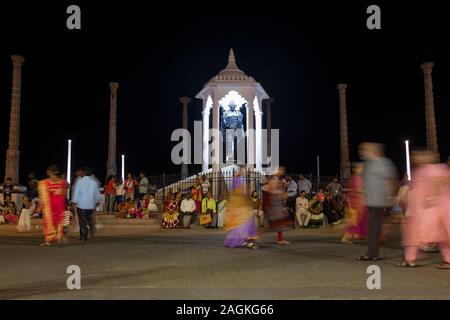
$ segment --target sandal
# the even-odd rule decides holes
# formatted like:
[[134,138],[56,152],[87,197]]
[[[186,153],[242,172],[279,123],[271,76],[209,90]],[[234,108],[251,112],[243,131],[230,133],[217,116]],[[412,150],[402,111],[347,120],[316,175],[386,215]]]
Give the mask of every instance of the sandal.
[[438,265],[435,265],[435,268],[440,269],[450,269],[450,263],[444,262]]
[[404,260],[398,264],[397,265],[398,267],[405,268],[415,268],[417,265],[413,262],[408,262]]
[[257,245],[256,244],[252,242],[248,242],[245,246],[246,248],[253,249],[253,250],[258,249]]
[[45,243],[40,244],[40,246],[52,246],[52,243],[47,242],[43,242]]
[[289,245],[290,243],[290,242],[284,240],[282,241],[278,241],[278,243],[277,241],[278,245]]

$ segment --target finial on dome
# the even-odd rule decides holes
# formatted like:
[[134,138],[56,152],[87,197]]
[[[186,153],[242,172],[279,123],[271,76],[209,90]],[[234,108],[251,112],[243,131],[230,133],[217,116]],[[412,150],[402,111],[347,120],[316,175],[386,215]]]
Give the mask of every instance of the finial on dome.
[[236,64],[236,61],[233,49],[231,48],[229,53],[228,62],[228,63],[225,69],[232,70],[237,70],[239,69]]

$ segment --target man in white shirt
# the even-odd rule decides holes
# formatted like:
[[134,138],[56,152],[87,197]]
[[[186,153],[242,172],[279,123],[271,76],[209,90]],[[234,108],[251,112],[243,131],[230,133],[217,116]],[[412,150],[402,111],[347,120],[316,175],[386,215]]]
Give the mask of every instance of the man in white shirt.
[[[299,196],[296,200],[296,216],[300,227],[306,227],[311,217],[311,213],[309,212],[309,208],[310,208],[308,199],[306,197],[306,193],[305,191],[301,191]],[[305,217],[304,221],[302,221],[302,217]]]
[[[191,200],[191,196],[188,192],[185,197],[181,202],[180,207],[180,218],[179,218],[185,228],[191,228],[191,226],[195,221],[195,216],[196,204],[195,202],[192,198]],[[183,218],[186,216],[190,216],[190,220],[186,219]]]
[[148,188],[149,182],[147,177],[146,177],[144,172],[140,172],[139,190],[139,198],[141,198],[148,193]]
[[290,209],[293,214],[295,211],[295,203],[297,195],[297,183],[291,178],[293,177],[288,176],[287,179],[286,188],[287,196],[286,204]]
[[308,195],[311,193],[312,185],[310,181],[302,175],[299,176],[298,187],[298,191],[305,191],[306,195]]

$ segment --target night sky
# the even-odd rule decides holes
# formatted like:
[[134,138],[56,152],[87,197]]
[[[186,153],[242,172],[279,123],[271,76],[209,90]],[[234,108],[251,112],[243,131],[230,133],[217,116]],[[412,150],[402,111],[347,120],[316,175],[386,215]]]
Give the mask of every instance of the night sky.
[[[272,127],[280,129],[280,161],[292,172],[315,172],[316,155],[321,155],[321,173],[332,175],[339,172],[339,111],[337,83],[348,82],[347,96],[349,136],[351,161],[357,160],[357,145],[366,139],[386,143],[388,156],[396,162],[400,171],[404,170],[404,139],[410,139],[412,146],[424,146],[426,142],[423,75],[419,65],[425,61],[435,61],[433,77],[438,140],[442,160],[446,159],[450,149],[450,95],[447,78],[450,73],[450,62],[448,14],[441,1],[395,2],[336,1],[293,4],[281,1],[267,2],[205,2],[185,1],[179,4],[169,1],[73,1],[0,2],[0,179],[3,179],[8,138],[12,71],[11,54],[23,54],[20,151],[20,171],[23,183],[27,173],[32,169],[42,178],[47,166],[55,163],[66,169],[66,140],[73,139],[73,167],[92,165],[101,179],[105,175],[107,155],[109,111],[109,81],[120,82],[118,94],[118,167],[121,152],[127,155],[127,169],[136,172],[142,169],[151,174],[179,172],[180,168],[171,163],[170,152],[175,143],[170,141],[171,132],[182,125],[182,109],[178,99],[186,94],[195,100],[190,104],[189,121],[201,120],[201,101],[193,98],[208,80],[226,66],[229,49],[233,47],[239,68],[255,78],[274,99]],[[79,4],[82,12],[82,30],[67,30],[66,25],[66,7],[71,4]],[[366,26],[366,9],[371,3],[381,6],[382,30],[368,30]]]

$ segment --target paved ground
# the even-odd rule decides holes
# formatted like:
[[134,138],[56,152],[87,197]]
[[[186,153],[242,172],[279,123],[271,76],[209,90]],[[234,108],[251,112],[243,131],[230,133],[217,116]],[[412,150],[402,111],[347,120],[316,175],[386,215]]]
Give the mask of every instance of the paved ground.
[[[0,225],[0,299],[387,299],[450,299],[450,271],[433,269],[432,265],[440,261],[439,254],[427,254],[417,269],[400,269],[395,266],[401,257],[397,227],[389,226],[387,234],[388,240],[382,251],[384,260],[377,263],[381,268],[381,290],[369,290],[366,286],[366,268],[371,264],[356,261],[356,257],[365,251],[365,244],[345,245],[338,242],[342,228],[322,230],[295,230],[287,233],[286,238],[292,242],[291,246],[281,247],[275,244],[275,234],[269,233],[262,236],[259,250],[231,249],[223,247],[224,232],[219,230],[161,230],[155,225],[136,226],[132,225],[106,225],[93,240],[83,245],[72,234],[69,245],[62,247],[39,247],[41,233],[18,234],[10,227]],[[80,266],[82,274],[81,290],[68,290],[66,286],[66,267],[73,264]]]

